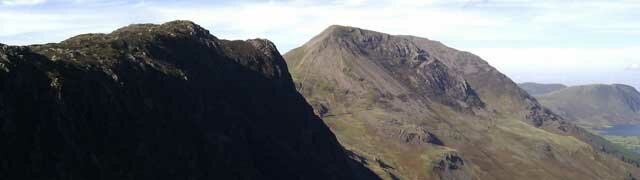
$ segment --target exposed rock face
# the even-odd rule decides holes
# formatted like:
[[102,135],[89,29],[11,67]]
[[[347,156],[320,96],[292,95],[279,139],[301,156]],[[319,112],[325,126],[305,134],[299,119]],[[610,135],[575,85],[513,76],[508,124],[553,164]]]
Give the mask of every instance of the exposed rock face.
[[[529,122],[536,127],[540,127],[546,124],[544,123],[548,121],[554,122],[558,122],[562,120],[562,118],[556,115],[548,109],[545,108],[536,103],[532,102],[530,107],[529,108],[530,112],[526,115],[525,119]],[[561,130],[564,131],[562,127],[558,127],[560,131]],[[559,122],[562,123],[564,122]]]
[[[470,180],[474,178],[471,174],[471,169],[467,166],[465,166],[464,160],[456,154],[445,154],[437,163],[433,170],[435,172],[437,178],[444,180],[449,179],[466,180]],[[459,170],[464,168],[468,168],[463,171]],[[465,171],[467,173],[460,173]]]
[[408,76],[411,87],[420,94],[423,94],[433,98],[438,99],[438,101],[451,106],[465,108],[470,107],[483,107],[484,105],[475,92],[461,76],[453,73],[443,64],[437,60],[433,60],[421,64],[415,69],[416,76]]
[[625,124],[640,123],[640,93],[633,87],[626,85],[614,84],[616,85],[594,85],[574,86],[548,93],[537,97],[542,104],[570,120],[586,127],[604,127],[619,124]]
[[[638,173],[638,169],[607,154],[610,143],[570,123],[539,104],[537,100],[521,89],[512,81],[475,55],[447,47],[438,42],[411,36],[395,36],[351,27],[331,26],[305,44],[284,55],[298,89],[316,109],[337,136],[343,146],[358,155],[358,159],[384,179],[594,179],[622,179],[630,173]],[[372,160],[385,163],[371,163]]]
[[266,40],[232,41],[220,40],[198,25],[184,21],[175,21],[160,25],[132,25],[107,34],[91,34],[78,36],[59,43],[24,47],[0,45],[0,154],[0,179],[354,179],[371,175],[353,163],[337,142],[334,136],[296,91],[284,61],[273,44]]

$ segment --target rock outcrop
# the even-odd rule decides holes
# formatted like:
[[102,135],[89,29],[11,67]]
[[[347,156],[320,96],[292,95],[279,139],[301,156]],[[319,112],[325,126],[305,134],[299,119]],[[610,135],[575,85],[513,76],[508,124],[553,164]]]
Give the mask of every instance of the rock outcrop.
[[144,24],[131,25],[107,34],[91,34],[76,36],[60,43],[28,46],[0,46],[0,148],[0,179],[342,179],[375,178],[349,157],[326,126],[296,90],[284,60],[271,42],[260,39],[241,41],[220,40],[198,25],[187,21],[175,21],[160,25]]

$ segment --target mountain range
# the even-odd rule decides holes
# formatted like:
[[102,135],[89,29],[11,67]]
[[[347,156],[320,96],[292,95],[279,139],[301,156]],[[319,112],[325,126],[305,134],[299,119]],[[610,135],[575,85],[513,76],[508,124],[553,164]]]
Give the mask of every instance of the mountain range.
[[534,97],[476,55],[448,47],[439,42],[414,36],[393,35],[347,26],[331,26],[303,45],[281,56],[275,45],[264,39],[233,41],[219,39],[200,26],[188,21],[174,21],[163,24],[134,24],[106,34],[86,34],[73,37],[59,43],[24,46],[0,45],[0,175],[0,179],[443,179],[492,179],[543,179],[548,180],[619,179],[630,180],[640,176],[640,157],[616,146],[544,106]]
[[[618,84],[607,85],[601,84],[596,84],[592,85],[583,85],[560,88],[556,88],[545,93],[538,94],[536,98],[545,106],[569,120],[573,121],[583,126],[591,128],[602,128],[615,125],[624,124],[636,124],[640,123],[640,94],[633,86]],[[528,91],[534,91],[551,86],[561,87],[557,85],[551,85],[539,84],[535,85],[529,84],[520,84],[520,86]]]

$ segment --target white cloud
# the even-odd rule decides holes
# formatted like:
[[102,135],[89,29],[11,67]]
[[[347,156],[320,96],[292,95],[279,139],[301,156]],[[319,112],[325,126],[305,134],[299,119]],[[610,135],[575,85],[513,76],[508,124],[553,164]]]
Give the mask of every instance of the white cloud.
[[640,60],[636,60],[635,53],[640,51],[640,47],[628,47],[624,48],[476,48],[466,49],[480,56],[491,64],[505,71],[538,71],[542,70],[549,71],[556,71],[560,70],[569,71],[587,71],[610,70],[619,70],[623,67],[628,66],[629,63],[635,63],[640,64]]
[[633,85],[640,88],[640,83],[637,78],[639,74],[632,74],[631,70],[640,70],[640,62],[634,54],[640,50],[640,47],[628,47],[624,48],[473,48],[468,50],[488,61],[492,65],[497,68],[515,81],[520,82],[561,83],[571,85],[601,83],[611,84],[612,83],[619,83]]
[[[584,3],[570,3],[573,1],[534,1],[526,0],[504,1],[470,0],[407,0],[403,1],[383,0],[335,0],[328,3],[321,3],[307,0],[246,2],[223,3],[223,5],[195,3],[184,1],[175,2],[138,0],[134,1],[72,0],[58,0],[58,2],[77,5],[68,9],[50,9],[43,12],[14,12],[0,11],[0,26],[9,28],[0,29],[0,36],[14,36],[24,32],[45,33],[49,30],[78,26],[87,22],[96,22],[112,24],[120,24],[112,21],[122,21],[122,23],[142,23],[141,19],[147,22],[160,22],[178,19],[192,20],[209,28],[223,38],[238,38],[242,39],[260,37],[273,39],[284,51],[302,43],[331,24],[338,24],[354,26],[376,30],[393,34],[410,34],[443,41],[520,41],[525,42],[546,37],[544,31],[557,29],[558,24],[563,25],[575,24],[586,30],[596,30],[610,33],[623,31],[629,34],[639,28],[626,20],[604,21],[612,11],[634,11],[625,5],[634,6],[632,2],[620,1],[616,3],[595,1],[584,1]],[[88,29],[99,23],[91,23],[84,26]],[[132,4],[138,4],[135,9],[127,8]],[[86,9],[82,12],[74,12],[74,9]],[[0,0],[4,3],[17,0]],[[598,21],[586,22],[597,17]],[[32,2],[45,0],[21,0]],[[80,6],[87,3],[87,7]],[[115,20],[103,17],[111,17]]]
[[[267,38],[275,42],[282,52],[300,45],[330,25],[335,24],[354,26],[394,34],[409,34],[441,41],[456,48],[466,50],[479,55],[508,75],[526,80],[529,74],[535,73],[539,77],[571,79],[565,72],[590,72],[594,74],[616,70],[630,69],[630,64],[640,64],[632,55],[640,51],[640,44],[634,42],[625,44],[613,40],[602,43],[603,38],[616,38],[622,41],[640,33],[640,27],[635,21],[640,11],[640,4],[633,0],[606,1],[586,0],[582,1],[526,0],[415,0],[335,0],[324,2],[305,0],[275,1],[245,1],[212,4],[183,1],[106,0],[57,0],[46,3],[65,3],[57,8],[26,12],[12,6],[0,7],[0,43],[26,44],[59,41],[78,33],[111,31],[120,26],[132,23],[158,23],[178,19],[192,20],[211,30],[214,35],[227,39]],[[0,0],[4,4],[33,4],[44,3],[44,0]],[[583,73],[582,77],[594,79],[598,75],[588,75]]]
[[[0,43],[6,44],[19,45],[36,44],[54,42],[58,42],[76,35],[86,33],[106,33],[131,23],[140,23],[145,22],[144,10],[136,9],[130,5],[126,7],[117,9],[101,8],[79,8],[84,6],[80,6],[74,2],[70,2],[75,0],[61,0],[59,1],[50,1],[51,3],[58,2],[64,2],[64,6],[60,5],[58,6],[67,8],[44,9],[34,10],[30,8],[26,10],[22,8],[0,8]],[[94,2],[105,5],[98,0],[90,0]],[[110,1],[109,5],[116,1]]]
[[34,5],[41,4],[46,2],[46,0],[0,0],[0,4],[9,6],[13,6],[30,5]]
[[[454,38],[463,38],[469,40],[489,40],[521,38],[522,33],[516,32],[499,32],[488,29],[506,28],[512,20],[507,17],[494,16],[488,17],[476,12],[450,11],[437,8],[431,5],[443,3],[439,1],[376,1],[372,3],[365,0],[349,0],[345,1],[335,1],[331,3],[310,5],[299,1],[286,2],[276,1],[253,3],[242,3],[227,7],[193,6],[176,7],[172,6],[149,5],[150,14],[155,14],[163,21],[175,19],[190,19],[210,28],[214,32],[221,32],[223,38],[237,38],[242,39],[260,37],[266,37],[276,42],[282,50],[287,50],[303,43],[330,25],[335,24],[354,26],[395,34],[409,34],[437,39]],[[228,34],[224,32],[233,32]]]
[[332,3],[338,5],[353,6],[357,6],[364,5],[369,0],[336,0]]

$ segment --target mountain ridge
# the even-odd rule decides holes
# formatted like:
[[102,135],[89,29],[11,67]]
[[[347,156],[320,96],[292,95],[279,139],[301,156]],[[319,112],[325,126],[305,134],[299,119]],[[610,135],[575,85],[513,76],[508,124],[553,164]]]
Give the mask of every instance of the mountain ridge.
[[[447,47],[438,42],[412,36],[396,36],[347,26],[331,26],[305,44],[288,52],[284,55],[299,91],[312,105],[336,135],[343,146],[359,155],[365,164],[384,179],[550,179],[575,179],[622,178],[637,170],[606,155],[617,150],[607,141],[565,121],[538,103],[536,99],[518,87],[515,83],[477,56]],[[429,66],[428,62],[440,62],[445,67]],[[441,84],[430,77],[437,73]],[[455,164],[454,168],[442,168],[444,164]],[[597,156],[601,161],[595,162],[588,158]],[[431,93],[435,91],[454,92],[445,94]],[[426,172],[414,169],[421,167],[430,170]],[[576,163],[565,164],[570,159]]]
[[593,128],[600,128],[619,124],[640,123],[640,93],[632,86],[621,84],[592,84],[590,85],[584,85],[572,86],[543,94],[538,96],[541,103],[568,118],[586,127]]
[[519,86],[530,94],[534,96],[542,95],[548,93],[562,89],[569,87],[563,84],[545,84],[529,82],[524,82],[526,83],[520,83],[518,84]]
[[0,139],[2,164],[0,174],[1,179],[209,179],[213,178],[232,179],[341,179],[376,178],[349,157],[350,153],[340,146],[334,136],[295,89],[284,60],[273,44],[267,40],[229,41],[217,39],[205,29],[190,21],[173,21],[161,25],[143,24],[126,26],[109,34],[86,34],[73,37],[60,43],[26,46],[0,46]]
[[545,108],[508,78],[477,56],[447,47],[439,42],[412,36],[397,36],[351,27],[333,26],[304,45],[281,56],[275,45],[268,40],[256,39],[243,41],[219,39],[191,21],[173,21],[161,25],[136,24],[121,28],[109,34],[84,34],[56,43],[26,46],[8,46],[0,44],[0,137],[1,179],[318,179],[632,179],[639,174],[637,160],[612,146],[606,141],[572,124]]

